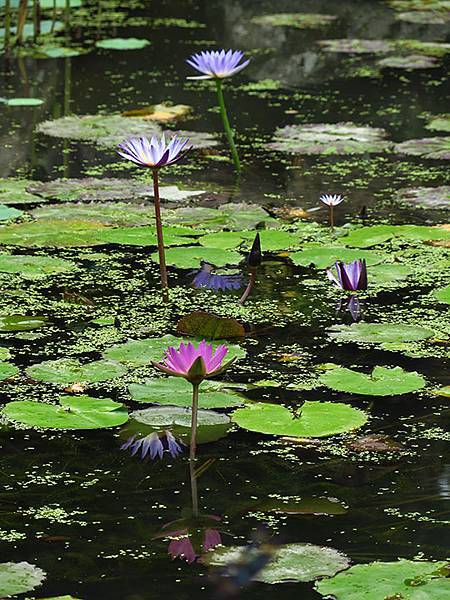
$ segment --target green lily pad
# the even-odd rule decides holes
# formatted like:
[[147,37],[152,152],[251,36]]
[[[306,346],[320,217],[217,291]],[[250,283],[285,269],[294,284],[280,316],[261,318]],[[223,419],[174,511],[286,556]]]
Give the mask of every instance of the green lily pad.
[[[124,245],[143,246],[157,246],[157,240],[156,227],[151,226],[145,227],[126,227],[110,228],[99,232],[98,239],[105,243]],[[172,246],[182,246],[193,242],[192,238],[177,234],[177,228],[164,227],[163,232],[164,244],[166,248]],[[193,234],[196,233],[192,231],[189,233]]]
[[298,29],[314,29],[328,25],[336,20],[337,16],[333,15],[314,13],[277,13],[252,18],[250,22],[260,25],[290,27]]
[[375,265],[370,270],[370,285],[382,286],[390,287],[400,285],[413,273],[411,266],[394,263],[387,264]]
[[[131,384],[128,389],[132,399],[137,402],[184,407],[191,407],[192,403],[192,385],[183,378],[175,377],[168,378],[150,379],[144,384]],[[199,402],[200,408],[208,409],[221,408],[230,408],[240,406],[244,403],[244,398],[240,395],[230,390],[226,389],[219,391],[209,389],[204,385],[200,387]]]
[[[166,261],[167,265],[175,266],[181,269],[197,269],[201,261],[205,261],[218,267],[222,267],[228,265],[237,265],[244,259],[239,253],[228,250],[223,250],[219,248],[212,248],[201,246],[189,246],[187,247],[175,247],[166,249]],[[159,256],[158,252],[154,252],[150,256],[153,261],[159,262]]]
[[450,239],[450,230],[441,227],[437,227],[414,225],[372,225],[374,226],[365,227],[351,231],[347,236],[341,238],[341,242],[348,246],[363,248],[371,247],[385,242],[395,237],[413,241],[420,240]]
[[382,68],[386,68],[406,70],[424,69],[435,68],[439,67],[439,62],[436,57],[420,55],[421,54],[412,54],[414,55],[402,56],[398,56],[392,55],[377,61],[377,65]]
[[[127,434],[134,429],[144,434],[154,431],[160,431],[166,428],[170,428],[177,439],[181,439],[184,443],[189,443],[191,430],[191,409],[175,406],[161,406],[138,410],[131,413],[130,417],[132,420],[127,429]],[[198,418],[197,441],[199,444],[215,441],[227,435],[230,425],[230,420],[228,416],[211,410],[198,409]]]
[[418,11],[414,10],[412,11],[407,11],[398,13],[395,17],[399,20],[411,23],[429,25],[446,25],[450,19],[449,15],[445,13],[441,13],[436,11],[430,10]]
[[14,365],[9,363],[0,361],[0,381],[2,381],[14,376],[18,374],[19,373],[19,369]]
[[7,204],[22,204],[36,202],[41,202],[40,198],[37,197],[26,191],[27,187],[32,183],[31,180],[10,178],[0,178],[0,203]]
[[100,382],[116,378],[125,374],[127,370],[122,364],[108,360],[100,360],[93,362],[82,364],[76,359],[63,358],[58,360],[46,361],[31,366],[26,369],[27,375],[32,379],[58,384],[66,385],[78,382]]
[[232,420],[242,428],[265,434],[295,437],[324,437],[346,432],[360,427],[366,423],[368,418],[364,412],[342,403],[320,402],[313,402],[307,401],[301,406],[299,418],[295,418],[293,414],[284,406],[266,403],[254,403],[235,411],[232,415]]
[[[48,200],[91,202],[99,202],[123,200],[136,200],[145,199],[152,195],[150,185],[131,179],[107,178],[101,178],[87,177],[89,178],[71,179],[64,178],[46,182],[28,182],[27,190],[31,193]],[[134,205],[129,205],[131,210]],[[0,182],[0,193],[2,187]]]
[[[225,249],[234,249],[242,246],[246,249],[250,248],[255,236],[255,231],[224,231],[207,234],[203,236],[199,239],[199,243],[204,246]],[[264,251],[276,251],[294,249],[302,247],[303,241],[300,234],[279,230],[272,229],[258,231],[261,242],[261,246]]]
[[290,153],[330,155],[377,153],[381,153],[391,149],[392,143],[385,140],[386,132],[382,129],[365,126],[358,126],[349,122],[344,123],[324,124],[289,125],[276,130],[273,142],[267,145],[271,149]]
[[124,424],[128,419],[128,413],[123,405],[108,398],[95,398],[83,395],[81,396],[60,396],[60,405],[42,403],[28,400],[11,402],[2,409],[2,414],[9,420],[33,427],[57,429],[94,429],[114,427]]
[[428,159],[450,160],[450,136],[442,136],[440,137],[434,137],[408,140],[395,145],[393,150],[397,153],[412,156],[417,156]]
[[53,205],[40,207],[32,211],[32,215],[37,219],[43,219],[49,221],[63,220],[80,221],[88,222],[89,221],[99,222],[107,225],[111,224],[116,225],[145,225],[154,222],[154,211],[152,206],[137,205],[121,202],[111,203],[63,203],[59,205]]
[[450,133],[450,115],[446,114],[447,115],[438,115],[431,118],[425,128],[429,130],[436,131],[440,131]]
[[151,43],[148,39],[128,38],[110,38],[108,39],[100,40],[95,43],[96,47],[104,49],[121,50],[132,50],[141,49],[147,46]]
[[[187,343],[190,341],[195,344],[201,341],[194,338],[190,339],[175,337],[171,335],[167,335],[159,338],[149,338],[138,340],[131,340],[125,343],[113,346],[104,352],[103,356],[107,359],[135,366],[147,365],[154,361],[158,362],[162,360],[168,347],[171,346],[178,348],[181,342]],[[246,357],[246,351],[237,345],[232,345],[220,340],[210,342],[214,348],[224,342],[229,350],[225,358],[229,360],[236,357],[238,359]]]
[[387,257],[380,254],[365,250],[357,250],[346,248],[342,246],[314,246],[308,247],[305,243],[304,250],[290,254],[291,260],[298,266],[308,267],[313,265],[318,269],[324,269],[333,265],[336,261],[340,260],[346,262],[350,262],[359,259],[366,259],[367,265],[373,265],[381,262]]
[[5,220],[14,219],[22,215],[23,215],[23,211],[1,204],[0,205],[0,221]]
[[285,497],[277,494],[273,494],[265,499],[255,507],[259,512],[272,512],[278,514],[299,515],[303,514],[318,515],[341,515],[347,513],[347,508],[335,498],[317,497],[306,497],[302,498],[289,496]]
[[409,206],[431,209],[450,209],[450,186],[440,186],[436,187],[430,187],[408,188],[400,189],[396,195],[396,200]]
[[[43,122],[38,125],[37,131],[49,136],[89,142],[108,147],[114,148],[126,139],[134,137],[161,135],[163,130],[156,122],[137,117],[125,117],[119,114],[111,115],[89,115],[79,116],[73,115]],[[165,131],[168,140],[175,133],[182,137],[187,137],[195,148],[209,148],[217,145],[218,141],[211,133],[184,131]]]
[[244,229],[251,230],[264,227],[276,228],[280,226],[279,221],[269,216],[263,208],[257,205],[241,203],[236,204],[232,203],[228,203],[216,208],[211,208],[198,206],[177,208],[176,210],[170,209],[163,209],[162,214],[163,223],[189,226],[195,228],[200,228],[223,231],[223,229],[236,230],[240,232]]
[[99,245],[103,242],[95,238],[104,224],[98,222],[69,220],[62,222],[59,220],[48,220],[40,219],[39,221],[27,222],[0,227],[0,244],[13,245],[25,247],[78,247]]
[[71,58],[86,54],[90,51],[88,48],[78,47],[49,45],[51,44],[28,49],[26,49],[26,56],[32,55],[35,58]]
[[426,327],[414,325],[407,325],[399,323],[369,323],[359,322],[349,326],[345,325],[338,325],[332,326],[329,330],[330,336],[341,342],[383,343],[393,343],[424,340],[434,336],[434,331]]
[[25,562],[14,563],[14,562],[0,563],[0,597],[8,597],[26,593],[41,585],[46,577],[46,573],[36,566]]
[[6,332],[19,331],[27,331],[35,329],[41,327],[47,323],[47,317],[39,317],[20,315],[11,315],[9,316],[0,316],[0,331]]
[[31,279],[44,277],[48,275],[74,270],[77,266],[73,263],[56,257],[45,256],[21,255],[13,255],[0,253],[0,272],[19,274],[23,277]]
[[[53,21],[49,19],[45,19],[40,21],[41,36],[44,36],[53,32],[61,31],[64,27],[64,23],[61,21]],[[24,39],[29,38],[34,36],[34,24],[29,22],[24,25],[23,31],[23,35]],[[0,39],[4,38],[5,31],[4,27],[0,27]],[[11,34],[17,34],[17,28],[15,25],[10,28]]]
[[449,285],[435,291],[435,296],[438,301],[443,303],[450,304],[450,285]]
[[450,43],[434,42],[425,42],[415,39],[401,39],[396,41],[395,46],[401,51],[411,52],[427,56],[439,57],[439,58],[444,56],[450,52]]
[[177,332],[182,335],[197,337],[211,340],[215,339],[219,339],[223,340],[233,338],[245,336],[245,327],[234,318],[220,317],[214,314],[203,311],[196,311],[185,315],[179,320],[177,327]]
[[388,40],[372,40],[348,38],[341,39],[336,39],[322,40],[318,42],[319,45],[325,52],[351,54],[383,54],[389,52],[392,48],[393,43]]
[[336,600],[376,600],[396,598],[404,600],[442,600],[450,594],[450,580],[438,572],[445,567],[446,562],[414,561],[401,559],[396,562],[374,562],[367,564],[357,564],[344,572],[340,573],[329,579],[324,579],[316,583],[316,589],[321,595],[336,598]]
[[320,378],[321,383],[334,390],[358,394],[376,396],[382,396],[399,395],[414,392],[426,386],[426,381],[422,376],[415,372],[404,371],[401,367],[389,368],[376,366],[370,375],[365,374],[341,367],[327,371]]
[[[318,546],[310,544],[295,543],[282,545],[274,550],[274,555],[269,563],[254,576],[252,580],[274,585],[277,584],[297,582],[308,582],[324,577],[330,577],[348,567],[350,563],[348,557],[332,548]],[[212,552],[207,554],[205,560],[211,566],[223,567],[231,563],[240,562],[248,551],[247,547],[230,546],[232,547],[220,547]]]
[[4,104],[4,105],[12,107],[37,106],[41,105],[45,102],[41,99],[37,98],[21,98],[0,98],[0,103]]

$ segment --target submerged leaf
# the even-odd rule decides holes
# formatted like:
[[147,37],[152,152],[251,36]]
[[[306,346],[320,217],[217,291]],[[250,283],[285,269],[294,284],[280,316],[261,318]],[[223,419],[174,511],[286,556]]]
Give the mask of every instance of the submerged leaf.
[[[350,565],[348,557],[332,548],[318,546],[310,544],[294,543],[296,544],[286,544],[274,549],[274,555],[270,563],[253,576],[253,580],[273,585],[277,584],[297,582],[308,582],[324,577],[330,577]],[[208,554],[205,560],[209,565],[220,567],[243,560],[247,547],[230,546],[232,547],[221,547]]]
[[245,330],[242,324],[235,319],[222,317],[203,311],[197,311],[186,315],[178,322],[177,327],[178,334],[204,338],[211,340],[218,339],[227,339],[237,337],[243,337],[245,334]]

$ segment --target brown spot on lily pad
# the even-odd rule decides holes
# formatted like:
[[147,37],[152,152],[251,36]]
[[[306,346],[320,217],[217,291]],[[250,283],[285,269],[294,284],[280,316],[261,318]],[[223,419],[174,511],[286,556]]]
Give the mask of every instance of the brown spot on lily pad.
[[152,105],[136,109],[129,110],[122,113],[122,116],[127,117],[141,117],[146,120],[161,122],[168,122],[178,120],[188,115],[191,110],[191,107],[187,105],[172,105],[164,103]]

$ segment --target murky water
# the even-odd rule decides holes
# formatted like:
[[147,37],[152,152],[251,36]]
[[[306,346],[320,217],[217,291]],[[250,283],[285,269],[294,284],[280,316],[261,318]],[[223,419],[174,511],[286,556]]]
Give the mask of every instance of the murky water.
[[[430,136],[423,113],[442,114],[448,110],[448,59],[443,58],[436,69],[384,71],[380,77],[349,77],[348,57],[320,52],[316,41],[332,38],[397,39],[450,42],[450,27],[395,21],[395,13],[382,1],[277,1],[157,0],[130,4],[129,16],[168,19],[159,25],[74,29],[73,38],[120,37],[149,38],[151,46],[135,51],[99,51],[68,59],[9,58],[1,60],[2,97],[41,97],[45,102],[37,108],[0,108],[0,174],[47,181],[59,177],[130,177],[134,175],[113,152],[89,144],[63,141],[35,133],[38,122],[70,113],[81,115],[121,111],[165,101],[193,106],[192,116],[179,125],[185,130],[221,132],[213,88],[185,79],[191,73],[184,60],[192,53],[211,46],[239,48],[253,56],[249,68],[226,84],[225,92],[244,166],[241,178],[235,179],[230,162],[211,160],[207,153],[193,155],[184,164],[163,172],[163,184],[217,192],[224,201],[257,203],[272,208],[285,205],[307,209],[317,206],[319,193],[343,193],[347,197],[337,213],[337,224],[361,223],[360,212],[366,207],[368,223],[444,223],[449,214],[442,210],[411,209],[392,200],[398,188],[449,184],[444,162],[396,155],[301,156],[266,151],[275,128],[295,123],[352,121],[385,129],[394,142]],[[200,460],[212,463],[198,481],[200,512],[221,517],[219,529],[226,545],[244,545],[258,527],[265,523],[280,543],[308,542],[338,549],[356,563],[423,555],[429,559],[445,559],[448,552],[445,537],[450,492],[447,441],[440,433],[449,423],[444,396],[416,393],[382,399],[336,392],[322,388],[291,393],[278,387],[249,391],[249,398],[295,406],[302,400],[342,400],[371,413],[364,433],[388,434],[408,450],[397,456],[348,452],[339,440],[324,452],[237,429],[221,440],[200,446]],[[19,539],[0,542],[1,561],[27,561],[47,571],[47,581],[35,594],[39,598],[69,594],[82,599],[141,600],[171,595],[175,598],[213,597],[207,566],[169,559],[167,540],[156,538],[162,527],[188,513],[191,503],[187,459],[141,462],[118,450],[123,437],[117,430],[57,433],[15,430],[5,425],[0,432],[1,532],[19,532]],[[288,378],[304,377],[313,363],[337,363],[346,367],[398,366],[424,374],[432,388],[450,384],[445,347],[435,356],[410,356],[391,350],[332,343],[325,330],[348,320],[335,312],[335,298],[310,283],[318,274],[312,269],[293,266],[285,256],[269,255],[261,271],[254,299],[281,299],[282,326],[274,315],[263,331],[244,343],[250,355],[228,378],[238,382],[281,376]],[[41,311],[52,319],[49,328],[35,338],[2,333],[2,345],[14,349],[14,363],[22,369],[39,361],[72,356],[98,360],[104,347],[120,340],[83,338],[84,350],[76,351],[77,336],[90,331],[85,296],[95,302],[101,313],[116,312],[126,323],[135,297],[141,324],[154,318],[151,306],[139,301],[157,282],[157,268],[150,266],[146,248],[105,246],[113,265],[84,264],[82,273],[60,275],[45,292],[48,300],[60,300],[65,291],[83,297],[68,319],[44,305]],[[336,498],[349,509],[341,515],[260,513],[258,506],[271,494],[309,498]],[[366,303],[363,318],[370,322],[400,306],[420,314],[422,297],[433,289],[433,283],[414,283],[399,290],[383,291]],[[258,26],[250,21],[255,15],[299,11],[332,13],[340,17],[330,27],[307,30]],[[258,582],[242,593],[242,598],[321,598],[311,584],[283,583],[274,589]],[[55,397],[55,387],[32,384],[24,378],[1,389],[2,401]],[[123,388],[107,383],[94,386],[93,394],[115,398],[136,409]],[[42,300],[42,286],[33,281],[18,285],[1,276],[8,295],[14,288]],[[73,248],[48,252],[74,261],[86,251]],[[171,268],[171,283],[184,283],[187,271]],[[197,22],[204,27],[172,26],[171,18]],[[297,352],[307,358],[280,363],[280,355]],[[258,89],[255,82],[275,79],[276,89]],[[324,209],[311,213],[312,219],[325,224],[328,215]],[[288,298],[295,298],[296,318],[289,317]],[[121,332],[120,342],[136,335],[139,328]],[[449,305],[441,304],[435,310],[446,319]],[[225,145],[216,150],[226,157]],[[188,311],[180,304],[179,316]]]

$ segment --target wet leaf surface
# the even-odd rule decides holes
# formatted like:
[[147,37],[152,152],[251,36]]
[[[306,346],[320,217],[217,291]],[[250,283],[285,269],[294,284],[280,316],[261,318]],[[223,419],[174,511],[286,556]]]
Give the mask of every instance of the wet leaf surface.
[[376,396],[392,396],[410,393],[418,390],[426,386],[426,382],[422,376],[415,372],[410,372],[404,371],[401,367],[389,368],[377,366],[373,370],[369,375],[346,368],[341,367],[327,371],[320,378],[321,383],[334,390],[356,394]]

